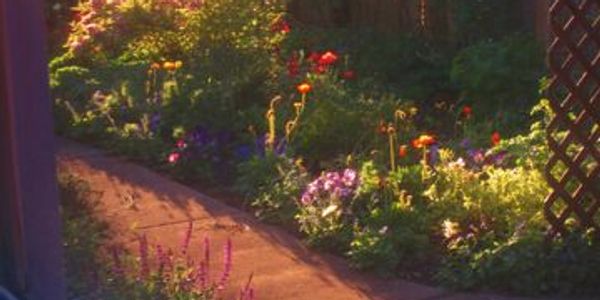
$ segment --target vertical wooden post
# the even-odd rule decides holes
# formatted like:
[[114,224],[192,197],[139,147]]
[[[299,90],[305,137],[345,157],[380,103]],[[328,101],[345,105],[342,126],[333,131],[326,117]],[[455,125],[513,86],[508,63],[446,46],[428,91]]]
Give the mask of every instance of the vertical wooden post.
[[52,128],[51,102],[49,97],[46,52],[46,38],[44,29],[43,1],[31,0],[0,0],[0,177],[0,208],[3,218],[10,218],[0,224],[4,252],[8,252],[10,268],[4,275],[4,282],[12,292],[23,299],[65,299],[64,270],[55,172],[54,149],[54,136]]

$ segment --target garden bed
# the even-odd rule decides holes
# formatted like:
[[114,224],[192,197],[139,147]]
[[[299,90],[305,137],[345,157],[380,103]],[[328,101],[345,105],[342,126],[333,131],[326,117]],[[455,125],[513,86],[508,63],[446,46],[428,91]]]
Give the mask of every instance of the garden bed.
[[[544,178],[543,167],[549,156],[544,129],[552,116],[547,100],[538,100],[546,85],[541,47],[524,32],[479,32],[462,41],[449,41],[416,32],[399,36],[352,28],[317,28],[297,22],[285,10],[284,2],[214,0],[203,3],[86,1],[76,7],[77,14],[63,48],[50,63],[51,83],[59,134],[99,146],[160,171],[198,189],[213,192],[230,204],[251,210],[259,219],[280,225],[304,238],[309,245],[346,257],[354,267],[387,276],[417,279],[461,289],[486,289],[528,294],[597,294],[600,278],[596,232],[579,228],[574,220],[567,221],[573,234],[546,241],[547,224],[542,213],[543,200],[550,190]],[[584,161],[585,168],[594,169],[596,161]],[[474,26],[483,21],[475,17],[469,24]]]

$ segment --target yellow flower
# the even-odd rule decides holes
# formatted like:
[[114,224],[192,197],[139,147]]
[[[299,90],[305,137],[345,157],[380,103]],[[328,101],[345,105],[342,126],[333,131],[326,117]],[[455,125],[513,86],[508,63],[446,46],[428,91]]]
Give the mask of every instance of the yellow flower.
[[443,236],[447,239],[449,239],[456,236],[456,235],[460,233],[460,228],[459,223],[447,219],[443,221],[442,226],[442,230]]

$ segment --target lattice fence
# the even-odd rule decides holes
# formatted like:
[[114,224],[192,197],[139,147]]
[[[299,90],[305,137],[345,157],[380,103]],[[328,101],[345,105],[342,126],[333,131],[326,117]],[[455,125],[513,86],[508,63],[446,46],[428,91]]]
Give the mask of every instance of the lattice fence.
[[546,177],[553,190],[546,200],[544,210],[546,218],[551,224],[551,236],[564,235],[576,227],[586,229],[594,228],[600,235],[600,12],[600,0],[554,0],[549,12],[553,41],[549,49],[549,64],[553,76],[550,88],[551,107],[556,114],[547,129],[548,142],[552,153],[546,168]]

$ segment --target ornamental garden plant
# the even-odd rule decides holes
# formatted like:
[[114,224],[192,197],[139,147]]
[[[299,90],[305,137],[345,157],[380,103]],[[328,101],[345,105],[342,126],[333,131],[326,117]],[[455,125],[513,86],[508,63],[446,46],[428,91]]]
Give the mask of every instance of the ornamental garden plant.
[[[130,158],[192,185],[219,187],[237,195],[239,206],[251,210],[259,219],[280,225],[300,235],[310,246],[342,256],[354,267],[386,276],[407,278],[462,289],[486,289],[530,295],[541,294],[598,295],[600,278],[600,248],[594,232],[572,228],[573,234],[549,241],[544,238],[548,227],[542,213],[543,198],[550,192],[542,168],[549,155],[544,129],[553,113],[540,93],[546,86],[542,47],[524,32],[502,31],[495,25],[471,16],[473,5],[460,0],[464,41],[453,43],[417,33],[392,36],[357,28],[322,28],[301,23],[286,10],[286,1],[238,0],[177,1],[149,0],[85,0],[73,6],[67,31],[52,49],[58,49],[49,65],[58,133]],[[185,299],[210,299],[222,282],[206,283],[200,291],[185,282],[202,280],[202,262],[176,281],[153,286],[151,282],[172,264],[164,249],[155,251],[160,263],[156,272],[137,266],[153,293],[171,293],[173,289],[189,292]],[[150,250],[144,238],[140,237],[140,255],[145,258]],[[494,28],[493,33],[472,28]]]

